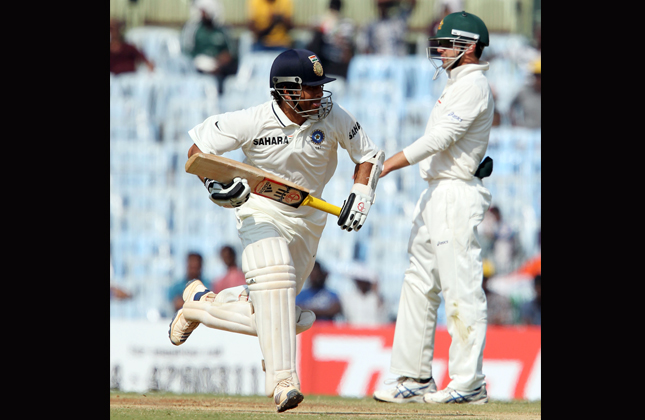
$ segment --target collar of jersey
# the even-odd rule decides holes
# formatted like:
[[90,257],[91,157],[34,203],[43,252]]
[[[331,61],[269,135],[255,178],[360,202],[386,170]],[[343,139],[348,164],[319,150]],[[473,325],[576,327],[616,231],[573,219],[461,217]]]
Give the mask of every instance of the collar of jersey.
[[299,126],[295,122],[291,121],[277,104],[275,101],[271,101],[271,106],[274,114],[279,123],[284,127],[288,126],[289,125],[294,125]]
[[480,64],[469,64],[460,66],[454,69],[448,70],[448,75],[450,80],[455,81],[466,76],[468,74],[478,71],[485,71],[489,69],[489,63],[484,61],[480,61]]

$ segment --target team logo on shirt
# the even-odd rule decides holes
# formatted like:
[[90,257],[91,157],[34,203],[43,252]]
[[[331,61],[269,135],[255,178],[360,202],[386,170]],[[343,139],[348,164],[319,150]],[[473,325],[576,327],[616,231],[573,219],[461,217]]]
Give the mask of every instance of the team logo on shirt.
[[267,145],[277,145],[288,144],[292,137],[292,136],[283,137],[281,136],[274,136],[272,137],[269,136],[253,139],[252,143],[257,146],[258,145],[264,146]]
[[360,124],[357,121],[349,133],[349,138],[350,140],[353,139],[361,128]]
[[311,140],[314,144],[319,145],[324,141],[325,135],[323,131],[319,129],[315,129],[311,135]]
[[447,116],[458,122],[462,122],[462,118],[457,115],[453,112],[450,112]]

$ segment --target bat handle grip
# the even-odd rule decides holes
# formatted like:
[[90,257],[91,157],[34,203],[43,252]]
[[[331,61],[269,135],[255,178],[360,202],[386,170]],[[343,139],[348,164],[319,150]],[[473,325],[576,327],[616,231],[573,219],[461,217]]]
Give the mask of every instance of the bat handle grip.
[[340,215],[341,209],[340,207],[334,205],[310,195],[309,195],[303,200],[302,205],[306,205],[331,214],[338,216]]

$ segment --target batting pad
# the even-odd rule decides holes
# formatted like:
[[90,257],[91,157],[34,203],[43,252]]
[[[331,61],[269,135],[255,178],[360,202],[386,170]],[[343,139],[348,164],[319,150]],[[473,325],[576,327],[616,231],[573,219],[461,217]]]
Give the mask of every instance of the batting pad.
[[214,302],[202,301],[186,301],[183,307],[183,314],[186,319],[190,321],[197,321],[211,328],[249,335],[256,336],[257,334],[255,326],[252,320],[252,308],[247,298],[246,286],[237,286],[221,291],[216,297]]
[[242,255],[242,267],[245,274],[254,310],[256,329],[266,369],[265,390],[267,396],[272,397],[275,388],[280,381],[288,379],[299,389],[300,385],[296,370],[296,310],[295,306],[296,288],[296,277],[292,259],[285,239],[281,237],[262,239],[246,247]]
[[[187,301],[184,305],[183,315],[187,320],[199,322],[210,328],[249,335],[257,337],[257,332],[252,304],[248,299],[248,288],[244,285],[225,289],[218,294],[214,302],[204,301]],[[296,327],[296,335],[310,329],[315,320],[315,314],[309,310],[303,310],[296,305],[295,309]]]

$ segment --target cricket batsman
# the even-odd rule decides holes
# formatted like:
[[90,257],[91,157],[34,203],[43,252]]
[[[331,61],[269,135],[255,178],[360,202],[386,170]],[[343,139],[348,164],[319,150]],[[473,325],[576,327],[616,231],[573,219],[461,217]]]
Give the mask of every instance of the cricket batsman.
[[[295,299],[314,265],[318,245],[328,214],[306,205],[296,208],[251,193],[247,180],[237,177],[229,184],[199,177],[208,191],[208,197],[218,206],[233,207],[239,236],[243,246],[242,263],[247,285],[226,289],[218,295],[207,289],[198,279],[188,284],[183,295],[185,302],[171,323],[169,333],[171,343],[181,345],[201,322],[209,327],[258,337],[266,376],[265,386],[266,396],[273,398],[278,413],[294,408],[304,399],[296,369],[296,334],[310,328],[316,318],[313,312],[300,310],[295,304]],[[374,195],[384,159],[384,153],[378,149],[353,116],[341,106],[332,102],[332,93],[323,89],[323,85],[336,80],[325,75],[320,59],[312,52],[302,49],[290,49],[277,56],[270,70],[269,85],[273,99],[252,108],[211,116],[188,132],[194,143],[187,153],[189,157],[196,153],[220,154],[242,148],[246,163],[308,188],[312,197],[321,198],[324,188],[335,172],[339,147],[345,150],[355,165],[354,183],[337,222],[342,230],[358,232],[364,226]]]

